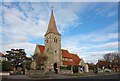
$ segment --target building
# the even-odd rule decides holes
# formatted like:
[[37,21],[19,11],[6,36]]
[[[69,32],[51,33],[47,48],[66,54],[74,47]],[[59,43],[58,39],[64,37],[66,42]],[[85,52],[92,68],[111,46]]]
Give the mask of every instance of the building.
[[101,69],[110,69],[115,72],[116,72],[120,71],[120,65],[119,67],[118,63],[111,62],[107,61],[98,60],[98,62],[96,64],[97,67]]
[[64,49],[61,49],[61,35],[58,31],[56,25],[54,17],[53,11],[52,9],[50,20],[49,22],[47,31],[44,36],[45,40],[44,39],[45,45],[45,46],[37,44],[35,49],[34,54],[46,55],[48,57],[47,61],[46,61],[44,66],[43,66],[45,71],[47,72],[52,71],[54,71],[55,67],[59,68],[58,69],[58,73],[60,70],[60,66],[69,66],[67,65],[75,66],[79,66],[77,65],[81,66],[81,68],[85,69],[86,72],[88,72],[88,68],[87,64],[82,60],[84,59],[79,58],[77,54],[69,53],[69,51]]
[[4,54],[0,52],[0,62],[5,61],[7,61],[7,59]]

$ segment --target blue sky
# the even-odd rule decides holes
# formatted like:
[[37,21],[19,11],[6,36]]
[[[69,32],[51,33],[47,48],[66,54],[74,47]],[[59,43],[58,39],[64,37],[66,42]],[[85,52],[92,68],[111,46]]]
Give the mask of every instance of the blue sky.
[[51,13],[51,6],[55,7],[54,8],[54,14],[58,30],[61,34],[61,44],[63,49],[67,49],[70,51],[69,52],[77,54],[87,62],[91,62],[96,63],[98,59],[102,59],[102,57],[105,53],[112,52],[116,52],[118,48],[118,3],[116,2],[3,2],[1,7],[0,8],[0,17],[2,21],[0,21],[0,31],[1,35],[0,37],[2,46],[1,50],[4,54],[6,50],[10,50],[12,48],[24,48],[28,56],[32,55],[34,51],[36,43],[37,44],[45,45],[44,44],[44,35],[47,29],[49,20]]

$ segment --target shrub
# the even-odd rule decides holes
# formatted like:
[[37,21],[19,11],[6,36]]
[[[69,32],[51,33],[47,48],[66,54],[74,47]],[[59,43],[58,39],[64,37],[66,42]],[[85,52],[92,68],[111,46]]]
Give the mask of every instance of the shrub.
[[60,69],[63,70],[71,70],[71,66],[67,65],[69,66],[61,66]]
[[80,66],[73,66],[73,73],[78,73],[78,67]]
[[2,71],[10,71],[11,63],[8,61],[3,61],[2,64]]

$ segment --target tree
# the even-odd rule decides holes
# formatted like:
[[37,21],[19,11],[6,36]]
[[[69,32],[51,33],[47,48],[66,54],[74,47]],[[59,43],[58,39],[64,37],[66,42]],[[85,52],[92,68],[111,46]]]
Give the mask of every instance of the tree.
[[47,60],[47,56],[43,55],[38,54],[40,53],[36,53],[33,55],[33,59],[36,63],[37,69],[43,69],[40,67],[44,65],[46,60]]
[[120,66],[120,53],[118,52],[111,52],[113,53],[108,53],[103,56],[103,58],[104,60],[115,64],[119,66]]
[[96,67],[94,63],[87,63],[89,68],[89,70],[94,70],[95,67],[96,69]]
[[[17,69],[19,67],[26,68],[26,65],[28,61],[28,57],[27,57],[24,49],[11,49],[10,51],[6,51],[7,53],[5,56],[11,64],[11,67],[15,67]],[[29,58],[29,60],[30,60],[30,59]]]
[[34,60],[31,64],[31,69],[35,70],[36,68],[36,62]]
[[6,60],[2,61],[2,71],[10,71],[11,63],[8,61],[4,61]]
[[30,70],[32,68],[30,67],[32,62],[32,57],[26,57],[26,63],[25,61],[26,64],[25,65],[26,69]]

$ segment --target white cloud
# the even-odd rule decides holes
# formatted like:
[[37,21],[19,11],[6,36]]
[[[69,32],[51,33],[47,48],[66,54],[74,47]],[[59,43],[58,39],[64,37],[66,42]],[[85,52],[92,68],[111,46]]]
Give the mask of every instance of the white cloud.
[[[21,41],[18,39],[24,39],[22,38],[27,39],[29,38],[27,37],[31,37],[30,36],[34,38],[36,38],[40,37],[40,38],[42,37],[43,38],[45,32],[47,27],[46,23],[48,23],[44,20],[40,20],[39,19],[38,24],[36,24],[32,21],[28,19],[26,19],[26,21],[20,19],[22,18],[19,18],[24,16],[23,13],[18,10],[13,8],[14,9],[8,9],[4,7],[3,10],[4,8],[4,15],[5,21],[9,23],[10,24],[9,27],[3,27],[3,33],[5,33],[5,35],[10,35],[10,38],[17,41]],[[33,32],[34,31],[36,32]]]
[[104,54],[112,52],[116,52],[114,51],[96,51],[94,52],[88,52],[89,55],[92,56],[104,55]]
[[82,20],[78,18],[80,17],[76,14],[83,13],[85,11],[90,4],[91,3],[69,3],[65,4],[61,3],[62,4],[58,3],[53,3],[49,4],[49,9],[53,4],[54,10],[55,13],[54,13],[56,21],[57,26],[61,34],[62,33],[67,32],[65,31],[71,27],[75,27],[80,24],[83,24]]
[[[5,22],[10,25],[5,25],[3,22],[3,26],[2,29],[0,31],[2,32],[3,36],[1,39],[2,39],[2,43],[1,44],[2,48],[0,50],[4,52],[6,51],[4,50],[9,50],[13,48],[23,48],[25,49],[27,54],[29,55],[32,54],[33,51],[34,53],[35,45],[27,41],[38,38],[43,38],[46,31],[47,26],[47,22],[49,22],[43,19],[42,18],[38,20],[38,24],[37,25],[34,21],[33,22],[31,18],[26,18],[23,12],[22,11],[18,11],[20,10],[15,8],[10,8],[10,9],[6,7],[2,6],[4,15],[3,14],[4,19],[4,23]],[[2,30],[4,31],[1,31]]]
[[[28,42],[24,42],[22,43],[12,43],[7,45],[3,45],[2,50],[3,53],[7,53],[5,52],[12,49],[25,49],[25,51],[27,54],[27,56],[33,55],[34,50],[35,48],[35,44],[33,44]],[[29,53],[29,54],[28,55],[28,53]]]
[[[106,42],[113,39],[118,39],[118,33],[113,33],[103,34],[105,35],[101,34],[102,35],[95,33],[90,33],[88,34],[81,35],[77,35],[66,37],[65,36],[62,40],[63,44],[63,48],[65,46],[66,48],[67,45],[72,44],[76,45],[76,46],[80,45],[78,44],[83,42],[87,44],[89,43],[93,43]],[[68,41],[69,39],[69,43]],[[99,32],[98,31],[98,33],[99,33]],[[89,40],[89,41],[88,42],[88,40]],[[68,46],[68,47],[69,47],[70,46]]]
[[[118,48],[118,42],[109,42],[107,43],[106,43],[102,45],[98,46],[101,48]],[[120,42],[119,41],[119,43],[120,43]]]
[[[96,63],[97,61],[103,59],[103,55],[108,53],[115,52],[117,51],[95,51],[93,52],[86,52],[82,55],[84,56],[81,56],[85,61],[86,62]],[[89,58],[89,59],[88,60],[88,58]]]
[[[118,40],[117,42],[118,36],[118,34],[116,33],[110,33],[106,34],[103,36],[104,35],[99,35],[94,33],[90,33],[90,34],[72,36],[63,38],[62,41],[62,48],[66,48],[72,53],[76,53],[87,62],[91,62],[95,63],[97,60],[102,58],[103,54],[111,52],[117,51],[118,45]],[[113,42],[111,42],[111,40],[116,40]],[[91,57],[95,59],[89,59],[87,58],[92,58]],[[112,49],[117,49],[115,50],[110,50]],[[110,51],[105,51],[105,50],[109,50]],[[99,51],[96,51],[97,50]]]

